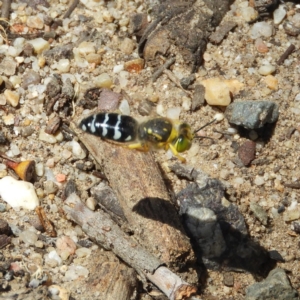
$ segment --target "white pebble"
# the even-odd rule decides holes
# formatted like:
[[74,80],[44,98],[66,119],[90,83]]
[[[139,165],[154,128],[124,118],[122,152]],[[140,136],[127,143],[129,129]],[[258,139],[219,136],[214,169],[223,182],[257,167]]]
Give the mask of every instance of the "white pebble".
[[91,249],[90,249],[84,247],[77,249],[75,252],[75,253],[77,256],[78,257],[86,257],[90,256],[91,252]]
[[86,157],[86,153],[85,152],[82,148],[79,143],[75,141],[71,141],[70,144],[72,147],[72,152],[75,157],[80,159],[84,159]]
[[263,185],[265,182],[264,177],[262,176],[258,176],[258,174],[255,178],[254,183],[259,186]]
[[275,72],[276,69],[275,66],[268,64],[267,65],[263,65],[258,69],[258,73],[265,76],[268,75],[269,75]]
[[185,111],[189,111],[191,108],[191,99],[187,97],[184,97],[183,99],[182,106]]
[[69,72],[70,68],[70,63],[69,59],[60,59],[58,62],[57,66],[57,70],[62,73],[66,73]]
[[286,13],[285,6],[283,5],[279,5],[279,7],[273,12],[273,16],[274,24],[278,25],[279,24],[282,22],[286,15]]
[[233,179],[233,183],[239,185],[244,183],[244,179],[241,177],[237,177]]
[[254,8],[250,7],[244,7],[239,10],[239,11],[242,18],[247,22],[249,22],[253,20],[256,20],[258,16],[258,13]]
[[76,265],[71,265],[69,269],[65,274],[65,276],[64,280],[67,281],[72,281],[76,280],[79,276],[82,276],[87,277],[89,273],[88,269],[84,267]]
[[19,181],[10,176],[6,176],[0,180],[0,194],[3,200],[13,207],[13,208],[20,207],[31,210],[35,209],[35,207],[39,205],[39,201],[36,194],[32,183],[27,182],[23,181]]
[[158,104],[156,108],[156,111],[158,115],[163,116],[164,112],[164,108],[162,104]]
[[256,39],[260,37],[271,37],[273,34],[273,26],[264,21],[262,22],[258,22],[254,24],[250,31],[250,35],[252,39]]
[[35,52],[38,54],[42,53],[44,51],[49,49],[50,48],[50,44],[45,40],[42,38],[38,38],[28,41],[33,47]]
[[18,156],[20,153],[20,151],[18,147],[15,143],[11,143],[10,146],[11,151],[14,156]]
[[118,73],[124,70],[124,65],[122,64],[118,65],[115,65],[113,69],[114,74],[115,73]]
[[53,251],[49,252],[48,257],[50,259],[55,259],[53,260],[57,261],[57,262],[59,266],[62,262],[62,260],[58,254],[54,249]]
[[218,122],[222,121],[224,118],[224,114],[222,113],[219,113],[215,114],[215,115],[213,119],[217,121]]
[[237,129],[233,127],[229,127],[227,130],[228,133],[232,135],[235,135],[237,133]]
[[49,134],[44,131],[44,129],[41,129],[39,135],[39,140],[47,142],[51,144],[53,144],[57,143],[57,142],[56,138],[52,135]]
[[179,107],[175,107],[171,108],[167,109],[167,110],[166,114],[167,118],[178,120],[181,112],[181,108]]
[[21,232],[19,236],[20,240],[21,240],[26,244],[30,245],[34,245],[37,242],[38,238],[37,234],[29,230],[24,230],[26,231]]
[[5,125],[12,125],[14,124],[14,120],[15,116],[13,114],[9,114],[7,115],[2,117],[3,121]]
[[130,115],[130,109],[129,104],[127,100],[123,99],[120,104],[119,107],[119,109],[121,113],[126,115]]
[[86,205],[89,209],[93,211],[95,210],[96,202],[94,198],[93,197],[89,197],[86,201]]

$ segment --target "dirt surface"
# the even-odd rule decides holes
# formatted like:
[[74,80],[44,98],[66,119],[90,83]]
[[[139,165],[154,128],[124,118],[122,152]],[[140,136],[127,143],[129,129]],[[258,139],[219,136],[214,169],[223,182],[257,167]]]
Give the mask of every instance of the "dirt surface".
[[[205,79],[216,77],[223,79],[236,79],[243,84],[243,89],[237,94],[232,95],[233,101],[268,100],[276,102],[279,106],[279,118],[268,140],[259,137],[256,141],[256,158],[247,168],[236,163],[237,154],[235,146],[243,144],[248,136],[235,132],[229,135],[227,130],[230,126],[226,119],[205,129],[205,134],[213,139],[195,139],[191,149],[183,154],[187,165],[202,170],[211,176],[225,181],[230,190],[229,200],[235,203],[243,214],[251,237],[268,251],[277,250],[285,260],[277,265],[286,271],[293,287],[300,292],[299,235],[293,229],[293,222],[300,222],[299,191],[300,87],[299,36],[288,34],[283,23],[300,13],[295,3],[285,2],[286,16],[280,24],[274,25],[272,14],[263,19],[274,28],[271,37],[251,38],[251,30],[257,21],[247,22],[240,11],[248,2],[236,0],[222,22],[233,21],[238,25],[217,45],[208,42],[203,63],[195,74],[195,81],[187,91],[182,88],[165,72],[153,83],[152,75],[156,69],[146,64],[139,73],[124,71],[124,63],[138,58],[138,41],[128,33],[130,17],[135,13],[147,13],[147,5],[141,1],[81,1],[70,17],[56,26],[44,17],[49,15],[54,20],[63,16],[69,5],[68,1],[49,0],[49,8],[42,5],[32,8],[24,2],[13,2],[9,22],[16,35],[27,34],[54,30],[58,36],[47,39],[51,48],[68,45],[76,48],[84,32],[95,32],[89,40],[94,43],[95,53],[100,55],[87,60],[87,51],[81,61],[72,57],[69,52],[44,57],[33,52],[26,56],[24,50],[13,57],[13,50],[6,46],[4,32],[0,55],[2,61],[0,70],[7,89],[17,93],[21,97],[15,107],[3,96],[4,86],[0,98],[0,120],[3,142],[0,146],[1,152],[16,160],[34,159],[39,169],[34,187],[48,218],[53,222],[58,237],[70,237],[92,251],[86,256],[72,253],[59,262],[45,259],[49,252],[57,250],[56,240],[48,237],[28,244],[17,234],[30,229],[39,237],[35,211],[12,208],[0,199],[5,208],[0,214],[0,218],[5,220],[14,228],[11,243],[1,249],[2,261],[17,262],[23,271],[8,282],[12,291],[23,290],[23,294],[17,299],[45,299],[42,287],[25,290],[37,271],[47,274],[48,280],[64,289],[71,299],[102,299],[99,290],[95,290],[98,267],[109,262],[116,266],[117,258],[94,245],[85,241],[86,237],[80,228],[67,220],[62,212],[63,194],[67,181],[71,179],[75,181],[82,199],[92,208],[95,203],[90,198],[90,188],[103,180],[93,175],[94,165],[93,159],[77,151],[71,140],[79,140],[62,127],[55,133],[56,140],[50,142],[50,137],[41,138],[41,133],[53,116],[60,116],[62,123],[68,125],[75,115],[80,116],[83,110],[79,103],[87,89],[99,86],[98,76],[106,73],[112,81],[111,90],[122,95],[129,105],[131,115],[140,119],[139,106],[146,99],[152,103],[156,112],[164,116],[169,115],[168,108],[180,108],[180,120],[188,122],[194,130],[212,120],[215,114],[224,111],[225,107],[205,105],[194,111],[190,111],[194,87]],[[207,280],[201,287],[201,299],[244,299],[245,288],[257,281],[251,274],[234,272],[208,270]],[[177,193],[187,185],[188,181],[179,178],[168,168],[176,161],[169,152],[157,151],[155,156],[173,193]],[[56,94],[58,98],[51,104],[51,98],[45,87],[54,73],[61,74],[63,83],[69,76],[76,95],[65,91]],[[146,292],[145,287],[134,282],[136,299],[166,299],[153,287]],[[179,53],[170,69],[173,75],[178,80],[191,75]],[[267,224],[260,222],[250,209],[250,203],[259,204],[268,215]],[[24,87],[25,78],[31,68],[41,77],[32,87]],[[66,273],[74,264],[86,268],[87,272],[73,279]],[[28,25],[28,17],[40,15],[44,18],[40,29]],[[267,64],[274,66],[276,70],[271,74],[262,75],[258,68]],[[295,45],[295,50],[280,64],[276,63],[291,44]],[[69,70],[61,69],[61,58],[69,60]],[[2,162],[0,172],[2,178],[10,172]],[[233,286],[224,285],[228,276],[233,276]],[[44,184],[52,179],[57,187],[53,189]],[[161,64],[167,59],[159,57]],[[0,294],[9,291],[0,290]],[[12,40],[7,43],[14,45]]]

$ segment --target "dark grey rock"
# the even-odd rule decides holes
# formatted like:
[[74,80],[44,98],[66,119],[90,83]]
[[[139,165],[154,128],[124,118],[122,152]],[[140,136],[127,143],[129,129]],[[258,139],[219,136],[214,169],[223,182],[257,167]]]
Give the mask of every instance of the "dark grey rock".
[[[256,275],[265,277],[274,266],[276,262],[271,259],[267,250],[262,247],[255,241],[250,238],[248,234],[244,219],[237,206],[225,199],[225,184],[218,180],[211,178],[199,169],[195,170],[187,167],[188,176],[195,181],[190,184],[177,195],[177,200],[180,206],[179,212],[181,216],[185,229],[190,237],[194,247],[196,255],[207,268],[217,270],[221,268],[228,270],[246,271]],[[180,174],[186,174],[181,169]]]
[[254,284],[250,286],[246,289],[246,295],[245,300],[269,300],[273,299],[282,300],[295,300],[300,298],[296,290],[291,287],[289,280],[284,270],[279,268],[276,268],[270,272],[268,276],[264,281]]
[[250,209],[254,214],[257,219],[264,225],[267,225],[268,220],[268,216],[264,209],[259,205],[255,203],[251,202],[250,205]]
[[207,258],[211,258],[220,257],[226,249],[226,244],[223,237],[217,218],[215,214],[211,209],[203,207],[197,206],[186,206],[186,211],[180,213],[183,215],[186,226],[186,228],[189,232],[195,239],[197,243],[201,249],[202,255]]
[[277,121],[279,114],[278,106],[276,103],[269,101],[261,101],[247,100],[249,101],[237,102],[233,103],[228,106],[225,112],[225,115],[229,122],[229,123],[241,126],[247,129],[254,129],[261,128],[267,123],[273,123]]

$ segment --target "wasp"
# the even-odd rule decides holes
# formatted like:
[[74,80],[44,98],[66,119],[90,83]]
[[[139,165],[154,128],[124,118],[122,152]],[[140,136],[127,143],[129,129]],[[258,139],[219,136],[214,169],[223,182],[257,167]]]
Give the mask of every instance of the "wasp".
[[186,123],[178,121],[174,121],[164,117],[156,117],[140,123],[137,120],[130,116],[116,113],[98,113],[83,119],[79,124],[79,128],[86,132],[114,142],[126,144],[126,147],[143,151],[148,151],[154,149],[160,149],[171,150],[174,156],[175,156],[184,163],[185,159],[179,153],[186,151],[190,148],[196,132],[200,130],[215,121],[215,119],[199,129],[193,132],[190,126]]

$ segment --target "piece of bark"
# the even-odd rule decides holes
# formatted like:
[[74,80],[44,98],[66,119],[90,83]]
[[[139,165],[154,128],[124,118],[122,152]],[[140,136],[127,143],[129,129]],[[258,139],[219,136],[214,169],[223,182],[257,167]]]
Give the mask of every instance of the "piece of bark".
[[0,219],[0,234],[4,234],[9,235],[11,234],[11,230],[9,226],[9,225],[6,220],[2,219]]
[[99,138],[81,131],[74,123],[71,123],[72,128],[89,151],[102,168],[112,188],[116,194],[130,227],[135,232],[135,237],[141,245],[145,247],[149,252],[167,264],[177,266],[183,262],[190,261],[195,259],[189,240],[184,230],[177,213],[171,201],[160,172],[151,152],[141,152],[110,143]]
[[[202,61],[202,56],[206,48],[208,38],[212,31],[219,23],[229,8],[230,0],[165,0],[163,1],[147,1],[150,7],[149,11],[152,11],[152,19],[154,20],[144,31],[139,43],[138,49],[140,56],[144,58],[149,64],[156,65],[160,62],[156,60],[157,56],[162,55],[168,57],[175,55],[177,57],[182,57],[182,61],[185,65],[190,66],[192,73],[196,72]],[[133,20],[132,25],[133,25],[132,32],[140,35],[140,26],[141,22],[134,22]]]
[[85,299],[91,299],[96,292],[99,296],[96,299],[115,300],[130,300],[135,299],[134,295],[138,286],[136,271],[132,268],[123,263],[110,251],[104,251],[101,249],[93,250],[93,255],[95,259],[89,260],[87,267],[89,271],[89,275],[84,283],[86,287]]
[[84,232],[93,240],[107,250],[111,250],[126,263],[135,269],[140,275],[144,276],[152,282],[162,291],[167,295],[170,300],[181,299],[186,299],[196,293],[196,288],[188,284],[175,274],[165,267],[161,266],[162,262],[154,256],[149,253],[142,247],[131,237],[126,235],[111,219],[107,214],[101,211],[93,212],[84,205],[76,194],[72,194],[67,199],[63,208],[68,217],[81,226]]
[[215,32],[210,35],[209,39],[211,43],[216,44],[220,44],[227,34],[233,29],[237,26],[237,23],[233,21],[228,21],[221,24],[221,25]]

